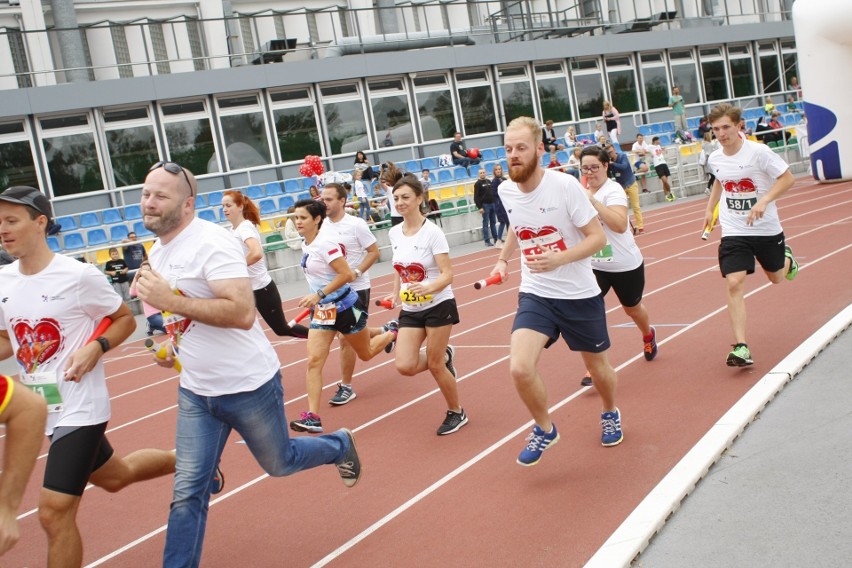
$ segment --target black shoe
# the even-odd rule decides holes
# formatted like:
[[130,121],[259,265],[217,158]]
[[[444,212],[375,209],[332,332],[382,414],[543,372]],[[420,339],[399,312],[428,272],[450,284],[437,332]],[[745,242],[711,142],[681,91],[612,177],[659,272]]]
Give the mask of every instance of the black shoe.
[[459,414],[450,410],[447,411],[447,416],[437,431],[437,435],[447,435],[455,432],[468,423],[468,419],[463,408]]
[[452,345],[448,345],[446,349],[447,360],[446,361],[446,366],[449,371],[452,375],[454,379],[458,378],[456,370],[454,366],[454,354],[455,350]]
[[390,353],[394,350],[397,336],[399,328],[399,321],[395,319],[385,324],[382,328],[385,332],[389,331],[393,331],[395,335],[392,341],[386,345],[384,349],[386,353]]
[[581,380],[581,386],[592,386],[592,378],[588,370]]
[[217,465],[216,470],[213,481],[213,486],[211,492],[213,495],[221,493],[224,489],[225,481],[223,473],[219,465]]
[[349,429],[344,428],[341,431],[347,435],[349,439],[349,447],[342,461],[335,464],[338,470],[340,476],[346,486],[350,488],[357,484],[361,477],[362,469],[353,434]]
[[343,405],[356,398],[356,394],[351,386],[352,385],[344,385],[343,383],[339,383],[337,393],[329,400],[329,404],[334,405]]

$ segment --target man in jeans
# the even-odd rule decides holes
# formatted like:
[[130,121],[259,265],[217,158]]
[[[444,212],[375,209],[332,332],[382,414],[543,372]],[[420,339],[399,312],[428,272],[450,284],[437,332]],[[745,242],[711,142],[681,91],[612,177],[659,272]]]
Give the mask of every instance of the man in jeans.
[[173,366],[177,356],[181,361],[176,443],[177,465],[164,554],[164,566],[199,566],[210,495],[219,460],[232,428],[240,434],[257,461],[270,476],[283,476],[325,464],[335,464],[346,486],[355,486],[362,470],[351,432],[345,429],[326,436],[290,439],[283,406],[283,392],[277,355],[257,322],[246,263],[238,241],[221,227],[194,218],[196,181],[190,172],[171,162],[159,162],[150,169],[142,189],[143,224],[159,237],[150,251],[150,268],[142,266],[136,289],[141,299],[164,312],[169,341],[166,358],[155,360],[163,366]]
[[477,209],[482,216],[482,229],[484,242],[487,247],[493,246],[497,239],[496,218],[496,213],[494,199],[491,189],[491,181],[487,179],[485,168],[480,168],[478,175],[478,179],[474,185],[474,202]]
[[[604,148],[608,153],[611,159],[609,166],[610,174],[622,187],[627,195],[630,205],[633,210],[635,222],[635,227],[634,234],[640,234],[644,233],[644,226],[639,197],[638,184],[627,154],[618,151],[615,146],[608,144]],[[582,155],[587,155],[584,151]]]

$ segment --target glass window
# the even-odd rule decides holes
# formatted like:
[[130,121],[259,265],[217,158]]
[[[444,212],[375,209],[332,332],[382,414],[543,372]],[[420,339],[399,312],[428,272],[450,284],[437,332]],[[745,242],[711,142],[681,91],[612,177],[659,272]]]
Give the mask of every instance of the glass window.
[[572,120],[572,115],[569,92],[565,76],[558,78],[537,79],[537,83],[540,107],[543,120],[553,120],[556,122],[566,122]]
[[159,154],[153,125],[147,107],[126,109],[104,110],[103,117],[107,149],[113,176],[113,186],[118,187],[136,185],[142,183],[149,167],[159,159]]
[[460,129],[464,136],[497,131],[497,125],[492,88],[487,70],[479,70],[477,71],[457,72],[456,76],[458,88],[459,104],[462,115],[463,129]]
[[724,100],[730,98],[724,61],[722,57],[720,48],[700,49],[700,62],[706,101],[710,102]]
[[779,69],[778,58],[775,53],[770,55],[760,55],[760,62],[761,76],[763,87],[762,92],[767,93],[775,93],[786,89],[786,85],[781,80]]
[[445,75],[422,76],[414,77],[415,97],[420,119],[421,138],[425,142],[441,139],[451,138],[456,130],[456,120],[451,93],[447,85],[447,80]]
[[697,69],[695,63],[692,51],[673,51],[669,54],[672,82],[672,84],[678,86],[685,103],[690,104],[696,103],[700,101],[700,91],[698,83]]
[[46,118],[39,121],[44,158],[48,175],[48,183],[52,191],[53,196],[58,197],[103,190],[104,186],[97,146],[89,114],[62,117]]
[[272,112],[281,160],[285,162],[301,160],[307,155],[323,155],[317,120],[316,109],[309,89],[300,89],[295,91],[274,92],[269,95],[272,102]]
[[797,69],[797,56],[795,42],[793,41],[782,41],[781,45],[783,68],[783,74],[785,82],[785,86],[789,86],[791,82],[792,77],[799,77],[799,73]]
[[411,121],[411,115],[407,91],[401,79],[372,81],[368,83],[369,95],[375,128],[377,141],[380,147],[386,147],[411,144],[415,143],[414,130]]
[[627,56],[606,58],[607,77],[609,86],[610,100],[613,106],[621,113],[639,111],[639,106],[636,79],[631,57]]
[[648,53],[641,55],[641,64],[642,79],[644,86],[645,103],[648,110],[653,109],[667,107],[670,93],[668,86],[668,77],[666,69],[663,63],[663,59],[661,53]]
[[532,91],[526,67],[511,67],[509,68],[501,68],[499,72],[500,90],[506,125],[515,118],[522,116],[535,117],[532,96]]
[[228,169],[233,170],[259,166],[271,163],[271,156],[269,139],[262,111],[259,103],[258,94],[252,94],[218,98],[217,102],[225,147],[224,156]]
[[32,147],[23,122],[0,124],[0,187],[5,188],[17,185],[25,185],[39,188],[40,186],[37,175]]
[[212,134],[212,128],[209,115],[204,101],[190,101],[188,102],[163,104],[161,108],[163,117],[167,157],[187,168],[196,175],[219,172],[221,169],[219,163],[216,144]]
[[331,154],[352,153],[372,147],[368,134],[363,103],[359,95],[358,84],[347,85],[327,86],[321,88],[321,93],[323,97],[323,105],[330,146]]
[[603,82],[597,59],[575,60],[570,63],[573,70],[573,83],[579,118],[584,119],[601,116],[604,97]]
[[734,97],[743,97],[752,96],[756,93],[753,63],[748,46],[743,45],[741,46],[730,46],[728,47],[731,82],[733,87]]

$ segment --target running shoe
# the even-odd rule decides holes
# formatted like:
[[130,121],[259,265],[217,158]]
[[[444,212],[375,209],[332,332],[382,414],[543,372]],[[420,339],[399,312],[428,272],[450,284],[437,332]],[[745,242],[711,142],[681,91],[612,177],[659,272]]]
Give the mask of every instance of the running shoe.
[[601,439],[602,445],[606,447],[618,445],[623,441],[623,433],[621,427],[620,416],[620,412],[617,407],[613,412],[603,412],[601,416],[602,434]]
[[580,384],[585,387],[590,386],[592,386],[593,382],[590,374],[587,370],[585,374],[582,378]]
[[656,331],[654,327],[651,327],[651,341],[644,341],[644,356],[647,361],[651,361],[656,357],[658,350],[656,339]]
[[667,194],[666,193],[665,200],[668,202],[672,202],[676,200],[676,199],[675,195],[671,192]]
[[446,417],[441,425],[437,430],[437,435],[441,436],[450,434],[455,432],[468,423],[468,418],[462,408],[460,414],[448,409]]
[[381,327],[384,332],[392,331],[394,334],[394,339],[384,347],[386,353],[390,353],[394,350],[399,328],[399,320],[393,319]]
[[733,345],[733,350],[727,355],[727,365],[737,367],[752,365],[753,361],[748,346],[744,343],[738,343]]
[[787,280],[792,281],[796,276],[798,272],[799,268],[798,262],[794,258],[791,247],[785,244],[785,255],[791,261],[789,270],[785,276]]
[[551,428],[550,432],[544,432],[538,425],[534,425],[533,429],[526,439],[527,445],[522,451],[517,460],[518,464],[529,467],[535,465],[539,462],[544,451],[559,441],[560,437],[554,423]]
[[358,483],[362,473],[362,468],[360,459],[357,450],[354,437],[352,433],[349,429],[344,428],[340,431],[347,436],[349,441],[349,446],[344,456],[342,461],[335,464],[338,470],[340,476],[346,486],[351,488]]
[[455,380],[458,377],[457,372],[454,366],[454,356],[455,350],[452,345],[448,345],[446,349],[446,355],[447,357],[446,362],[446,366],[449,371],[452,375]]
[[295,431],[300,432],[319,433],[323,432],[323,429],[320,417],[312,412],[302,412],[299,420],[290,421],[290,428]]
[[225,483],[225,479],[219,463],[219,465],[217,465],[213,480],[213,485],[211,490],[211,494],[215,495],[220,493],[223,491]]
[[357,396],[351,385],[344,385],[343,383],[339,383],[337,393],[329,400],[329,404],[334,405],[343,405],[356,398]]

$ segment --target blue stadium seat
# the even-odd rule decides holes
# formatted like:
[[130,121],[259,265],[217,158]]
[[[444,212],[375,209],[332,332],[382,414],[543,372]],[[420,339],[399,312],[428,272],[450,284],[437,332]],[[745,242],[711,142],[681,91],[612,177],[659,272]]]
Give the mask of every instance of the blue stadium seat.
[[211,209],[205,209],[197,212],[197,216],[202,219],[214,223],[218,223],[218,218],[217,220],[216,213]]
[[652,130],[650,125],[646,124],[645,124],[638,126],[638,132],[644,136],[647,137],[652,134]]
[[489,177],[493,175],[493,169],[496,164],[496,162],[490,161],[488,162],[483,162],[482,165],[486,171],[487,176],[489,176]]
[[246,188],[245,193],[252,200],[256,201],[264,197],[264,191],[262,187],[258,185],[251,185]]
[[550,156],[549,152],[546,152],[542,155],[541,160],[541,166],[545,168],[550,164]]
[[68,216],[64,216],[62,217],[58,217],[55,221],[60,225],[62,232],[72,231],[77,229],[77,223],[74,217]]
[[82,249],[86,247],[86,245],[82,234],[78,232],[69,232],[63,235],[63,248],[66,250],[73,250]]
[[88,244],[88,246],[93,247],[102,245],[107,244],[110,242],[105,230],[101,228],[98,228],[87,231],[86,237]]
[[660,137],[660,145],[663,146],[667,146],[672,144],[672,136],[669,134],[661,134]]
[[418,173],[421,171],[421,167],[420,160],[409,160],[405,162],[405,170],[410,173]]
[[287,193],[298,193],[302,191],[302,188],[300,179],[294,178],[292,179],[288,179],[284,181],[284,191]]
[[453,174],[452,170],[448,169],[442,169],[437,171],[438,177],[438,183],[442,184],[447,183],[451,183],[454,181]]
[[557,159],[562,165],[566,165],[568,161],[569,157],[569,153],[564,150],[560,150],[562,151],[557,151]]
[[133,232],[135,232],[138,238],[143,238],[151,237],[155,236],[151,231],[147,229],[141,221],[138,221],[133,224]]
[[104,224],[109,225],[123,222],[123,219],[119,210],[115,208],[107,209],[102,212],[102,219]]
[[79,217],[80,221],[80,228],[84,228],[99,227],[101,223],[99,215],[95,212],[84,212],[86,213],[81,213]]
[[702,117],[690,117],[688,118],[687,119],[687,125],[689,129],[694,129],[698,127],[700,123],[700,118]]
[[504,176],[507,176],[508,172],[508,164],[506,159],[502,159],[501,161],[500,159],[500,164],[503,170],[504,174]]
[[293,195],[283,195],[278,199],[279,207],[279,211],[286,212],[288,208],[295,204],[295,200]]
[[495,161],[497,158],[497,153],[495,149],[489,148],[481,150],[481,157],[483,161]]
[[47,243],[51,251],[55,253],[60,253],[62,249],[59,239],[55,236],[47,236]]
[[421,169],[429,169],[431,173],[431,171],[437,169],[439,166],[437,159],[429,157],[431,158],[425,158],[421,160]]
[[208,204],[209,207],[214,207],[221,206],[222,201],[223,193],[222,191],[215,191],[207,194]]
[[501,158],[506,158],[506,153],[505,148],[501,146],[496,149],[497,157],[503,159]]
[[[452,171],[454,180],[459,181],[467,180],[471,177],[466,168],[460,166],[456,166]],[[477,169],[473,165],[472,168]]]
[[128,238],[129,231],[126,225],[122,224],[118,224],[110,226],[110,242],[119,242],[124,239]]
[[271,215],[276,213],[279,211],[279,207],[276,202],[272,199],[264,199],[258,202],[258,203],[261,216]]
[[206,208],[208,206],[207,197],[202,194],[197,194],[195,200],[195,208],[198,210]]
[[265,195],[268,197],[274,197],[282,195],[283,191],[280,182],[274,181],[265,184]]
[[125,220],[129,221],[133,221],[138,220],[142,218],[142,211],[140,205],[129,205],[124,207],[124,216]]
[[305,192],[300,193],[295,196],[295,199],[297,202],[301,200],[308,199],[312,199],[311,195],[309,191],[305,191]]
[[663,127],[662,123],[653,123],[649,125],[650,127],[650,134],[653,135],[661,134],[663,131]]

